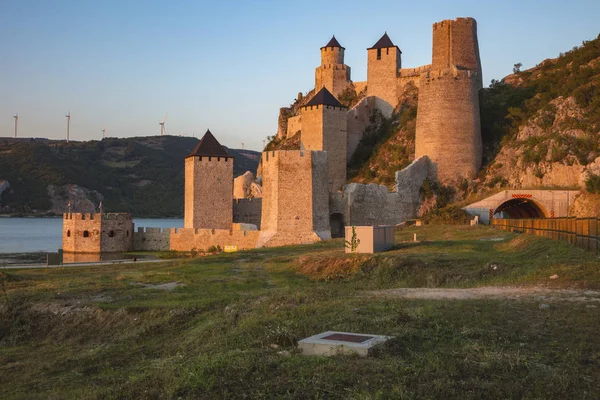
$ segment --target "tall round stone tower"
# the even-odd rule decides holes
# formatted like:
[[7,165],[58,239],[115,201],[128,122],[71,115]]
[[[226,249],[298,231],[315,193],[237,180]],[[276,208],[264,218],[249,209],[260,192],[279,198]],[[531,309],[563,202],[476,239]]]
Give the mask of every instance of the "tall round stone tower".
[[315,90],[317,92],[324,87],[336,97],[340,95],[350,80],[351,71],[349,66],[344,64],[344,56],[345,48],[340,45],[334,35],[331,40],[324,46],[320,48],[321,54],[321,65],[315,69]]
[[459,18],[455,20],[445,20],[433,25],[433,51],[431,71],[422,75],[419,84],[419,94],[416,131],[415,158],[427,155],[437,167],[439,181],[443,183],[455,182],[461,179],[472,179],[480,170],[482,159],[482,146],[479,101],[479,90],[482,86],[482,78],[477,37],[476,21],[471,18]]
[[208,130],[185,161],[185,185],[184,208],[184,228],[203,229],[231,229],[233,218],[233,158]]

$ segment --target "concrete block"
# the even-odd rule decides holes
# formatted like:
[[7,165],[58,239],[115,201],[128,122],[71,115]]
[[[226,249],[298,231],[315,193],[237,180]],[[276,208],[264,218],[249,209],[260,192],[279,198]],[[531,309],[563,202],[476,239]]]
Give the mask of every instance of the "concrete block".
[[363,357],[370,355],[374,346],[384,342],[392,337],[387,336],[331,331],[327,331],[301,340],[297,343],[303,355],[318,355],[331,356],[341,354],[356,354]]
[[[357,238],[360,241],[354,253],[373,253],[386,251],[393,247],[395,240],[395,227],[392,225],[382,225],[378,226],[354,226]],[[345,238],[346,242],[352,242],[352,226],[345,226]],[[353,248],[346,246],[346,253],[351,253]]]

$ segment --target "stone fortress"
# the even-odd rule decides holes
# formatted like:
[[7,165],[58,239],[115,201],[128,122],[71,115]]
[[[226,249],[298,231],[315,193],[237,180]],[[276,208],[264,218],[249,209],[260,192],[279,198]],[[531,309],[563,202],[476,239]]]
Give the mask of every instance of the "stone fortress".
[[[300,150],[264,151],[261,157],[262,198],[233,199],[233,159],[208,130],[185,161],[184,229],[139,228],[134,232],[130,214],[65,214],[63,225],[63,250],[67,253],[87,253],[137,251],[201,251],[216,246],[239,249],[307,243],[343,236],[344,225],[396,224],[417,216],[421,199],[420,188],[426,178],[448,182],[473,178],[480,168],[482,156],[478,92],[482,85],[476,23],[471,17],[434,23],[432,64],[410,69],[401,68],[401,51],[385,33],[367,52],[367,82],[352,82],[350,68],[344,64],[344,49],[334,36],[321,50],[321,65],[315,70],[315,89],[303,102],[299,114],[286,119],[286,128],[277,133],[280,138],[300,131]],[[346,166],[368,123],[370,113],[376,108],[388,117],[398,105],[406,85],[415,85],[419,90],[415,161],[404,170],[396,172],[396,189],[391,192],[383,185],[346,184]],[[346,90],[353,90],[365,97],[349,111],[336,97]]]

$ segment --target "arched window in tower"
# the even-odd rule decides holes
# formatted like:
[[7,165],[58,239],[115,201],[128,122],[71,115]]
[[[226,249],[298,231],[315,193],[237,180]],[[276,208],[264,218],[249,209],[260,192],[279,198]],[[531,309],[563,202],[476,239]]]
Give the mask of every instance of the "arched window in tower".
[[377,51],[377,60],[381,60],[381,48],[378,48]]
[[89,231],[85,230],[84,232],[83,230],[83,237],[85,238],[89,237]]
[[67,237],[71,237],[71,233],[69,229],[67,232]]

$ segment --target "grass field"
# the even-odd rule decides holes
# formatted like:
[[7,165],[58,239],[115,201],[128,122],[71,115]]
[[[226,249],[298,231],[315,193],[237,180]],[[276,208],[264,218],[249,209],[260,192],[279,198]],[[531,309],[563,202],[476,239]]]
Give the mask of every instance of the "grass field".
[[[0,399],[126,398],[474,398],[600,398],[600,304],[583,301],[554,301],[542,309],[537,299],[506,300],[407,300],[372,297],[371,290],[399,287],[469,287],[500,284],[600,289],[599,260],[584,251],[542,238],[507,233],[484,227],[427,226],[398,232],[396,249],[375,256],[345,255],[341,239],[312,245],[259,250],[151,264],[35,270],[3,271],[4,292],[0,312]],[[297,340],[327,330],[334,330],[389,335],[395,337],[366,360],[348,356],[303,358],[296,350]],[[415,232],[420,242],[411,242]]]

